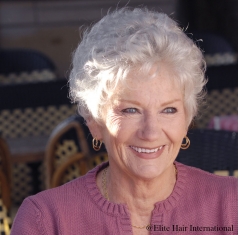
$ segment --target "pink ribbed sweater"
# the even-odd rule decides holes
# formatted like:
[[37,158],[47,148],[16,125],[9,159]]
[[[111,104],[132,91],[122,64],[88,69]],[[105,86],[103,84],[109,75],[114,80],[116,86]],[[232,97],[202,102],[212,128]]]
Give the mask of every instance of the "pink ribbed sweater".
[[[90,171],[86,175],[57,188],[51,189],[25,199],[17,214],[13,224],[11,235],[101,235],[125,235],[132,234],[130,215],[126,205],[113,203],[106,200],[101,194],[96,184],[96,175],[98,171],[105,167],[108,163],[104,163]],[[237,234],[237,179],[232,177],[227,177],[217,176],[195,168],[176,162],[178,173],[177,181],[172,193],[166,200],[156,203],[151,218],[151,234],[165,234],[172,235],[180,234],[184,235],[189,234],[219,235],[220,234]]]

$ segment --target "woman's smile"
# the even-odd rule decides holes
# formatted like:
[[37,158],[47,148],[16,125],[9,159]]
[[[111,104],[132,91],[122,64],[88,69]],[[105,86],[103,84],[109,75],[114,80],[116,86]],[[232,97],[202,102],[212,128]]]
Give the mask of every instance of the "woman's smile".
[[158,158],[161,154],[163,152],[164,148],[165,145],[162,145],[162,146],[154,148],[137,147],[135,146],[129,146],[132,151],[133,149],[134,154],[138,157],[145,159],[153,159]]

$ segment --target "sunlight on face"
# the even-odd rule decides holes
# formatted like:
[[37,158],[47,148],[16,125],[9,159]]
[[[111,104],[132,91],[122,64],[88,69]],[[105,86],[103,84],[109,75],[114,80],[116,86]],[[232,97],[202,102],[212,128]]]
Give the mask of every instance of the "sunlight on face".
[[102,138],[108,153],[111,168],[117,168],[121,171],[135,177],[140,177],[144,179],[150,179],[159,176],[173,163],[178,153],[183,138],[186,134],[187,128],[182,92],[179,85],[172,79],[172,75],[166,66],[162,66],[159,73],[153,77],[148,77],[131,72],[128,77],[127,81],[127,85],[118,85],[114,95],[109,100],[109,104],[104,109],[104,123],[101,128]]

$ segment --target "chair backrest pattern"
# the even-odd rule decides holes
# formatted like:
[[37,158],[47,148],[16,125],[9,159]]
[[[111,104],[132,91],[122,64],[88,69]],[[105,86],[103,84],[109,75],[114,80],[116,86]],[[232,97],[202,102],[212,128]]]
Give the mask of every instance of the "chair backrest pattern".
[[54,161],[55,168],[56,168],[66,161],[69,157],[77,153],[78,152],[80,152],[79,145],[77,145],[76,141],[72,140],[68,139],[70,140],[63,140],[63,143],[61,144],[57,144],[55,154],[55,163]]
[[10,231],[12,222],[8,211],[5,205],[4,205],[2,200],[1,199],[1,195],[0,197],[0,234],[3,235],[10,235]]
[[43,69],[45,70],[36,70],[29,73],[25,72],[23,72],[19,74],[11,73],[7,75],[1,75],[0,73],[0,84],[2,85],[17,84],[28,83],[47,82],[56,79],[56,74],[53,72],[47,69]]
[[69,117],[76,113],[76,105],[61,105],[59,106],[53,106],[30,108],[19,109],[7,110],[0,110],[0,130],[4,138],[18,138],[30,136],[34,136],[49,135],[53,131],[55,127]]
[[78,177],[83,175],[87,172],[87,168],[86,161],[87,157],[84,154],[80,153],[76,153],[68,159],[61,165],[59,166],[53,174],[52,181],[52,185],[50,186],[54,187],[59,186],[68,182]]
[[212,173],[219,171],[227,171],[229,175],[234,175],[238,169],[237,165],[238,161],[237,153],[238,155],[238,132],[234,132],[219,130],[221,131],[214,130],[198,129],[188,130],[188,136],[191,143],[189,148],[185,150],[180,150],[177,160],[178,161],[191,166],[197,167]]
[[56,187],[66,183],[76,178],[85,174],[85,173],[99,164],[108,160],[108,156],[107,153],[102,153],[91,155],[93,156],[84,156],[83,154],[79,153],[76,154],[69,159],[64,163],[54,172],[53,179],[52,187]]
[[89,156],[89,150],[87,142],[87,138],[84,131],[83,126],[84,124],[79,121],[77,116],[72,116],[61,123],[55,128],[51,135],[49,139],[48,144],[46,151],[46,156],[45,161],[47,170],[46,183],[47,187],[50,187],[52,178],[54,173],[57,169],[61,165],[77,153],[81,153],[85,155],[85,156]]
[[12,188],[11,192],[11,196],[13,204],[18,205],[20,205],[24,199],[28,196],[33,194],[33,183],[32,179],[33,171],[31,167],[28,164],[24,163],[16,163],[12,165],[12,181],[11,188]]
[[196,120],[196,124],[197,128],[206,128],[208,125],[211,119],[216,116],[233,115],[237,115],[238,109],[238,88],[232,88],[234,89],[226,88],[225,89],[219,90],[213,90],[209,92],[206,98],[205,103],[201,108],[199,112],[199,116]]
[[104,162],[108,161],[108,154],[105,152],[101,152],[103,153],[95,154],[92,158],[91,156],[88,160],[88,169],[91,169]]

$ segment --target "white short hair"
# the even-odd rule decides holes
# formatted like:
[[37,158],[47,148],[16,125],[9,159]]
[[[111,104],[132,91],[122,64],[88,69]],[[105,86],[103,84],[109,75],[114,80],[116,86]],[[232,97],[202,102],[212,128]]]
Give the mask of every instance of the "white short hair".
[[86,120],[89,115],[96,120],[101,120],[101,108],[119,81],[123,81],[131,70],[137,66],[142,68],[149,69],[156,65],[160,68],[160,62],[166,62],[173,69],[177,76],[176,77],[180,82],[182,86],[184,97],[184,103],[189,121],[196,115],[199,103],[203,96],[203,88],[205,84],[205,64],[202,53],[193,42],[177,25],[175,21],[169,18],[166,14],[150,11],[145,8],[137,8],[133,9],[123,8],[106,15],[89,30],[84,33],[82,40],[74,53],[73,60],[73,65],[70,76],[70,95],[73,101],[78,103],[79,112]]

